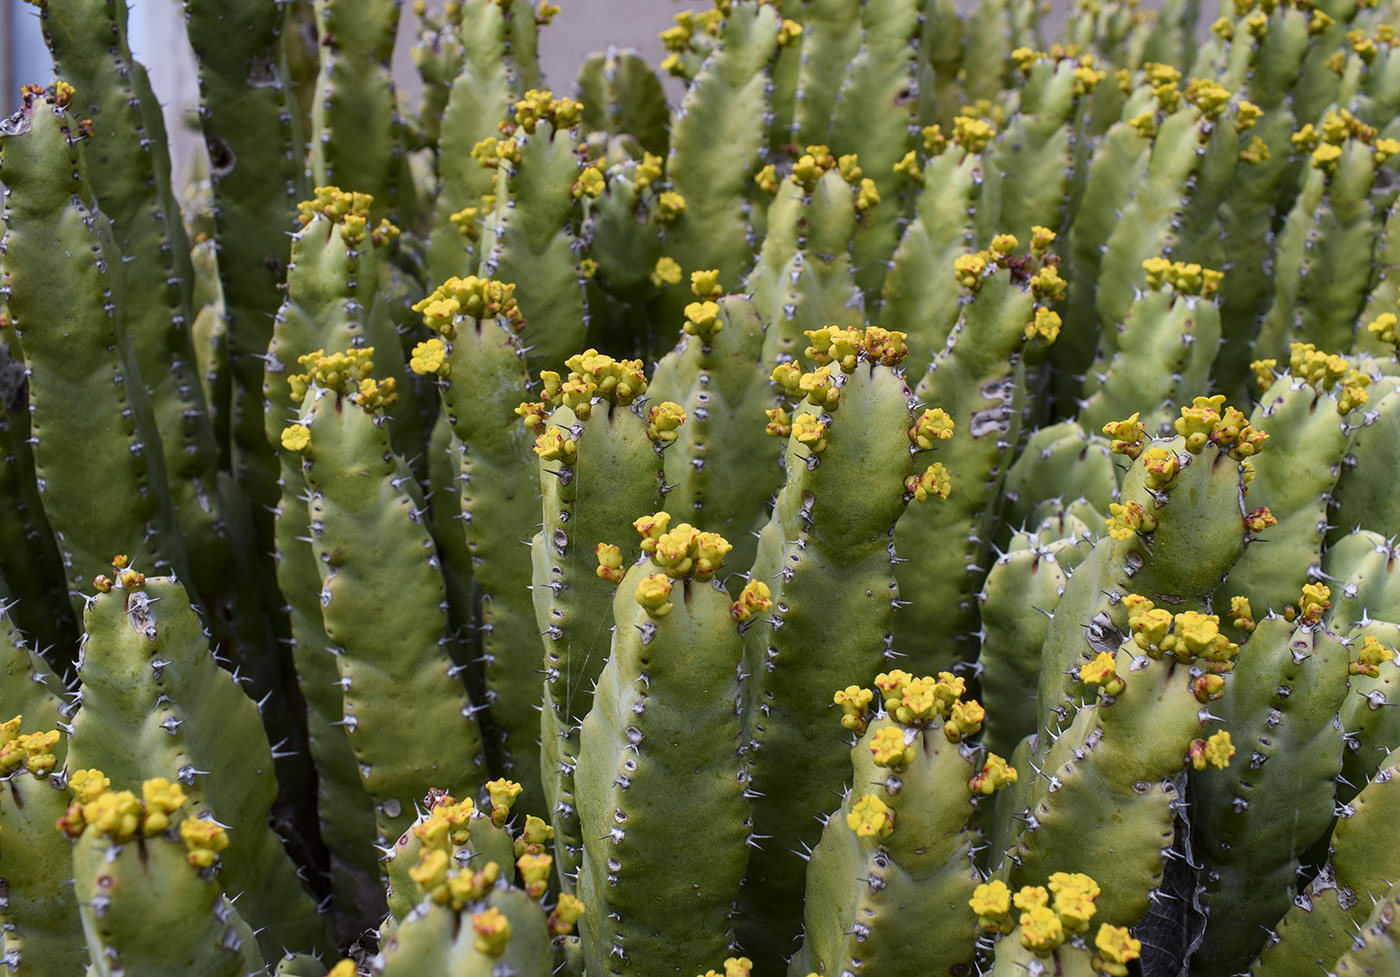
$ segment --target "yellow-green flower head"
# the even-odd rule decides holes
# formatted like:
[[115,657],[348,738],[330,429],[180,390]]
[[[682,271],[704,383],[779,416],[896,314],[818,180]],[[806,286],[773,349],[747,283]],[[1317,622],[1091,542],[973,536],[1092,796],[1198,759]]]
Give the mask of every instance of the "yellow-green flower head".
[[883,697],[883,707],[892,714],[902,700],[904,691],[913,679],[912,675],[902,670],[895,670],[888,673],[880,673],[875,680],[875,685]]
[[665,512],[658,512],[652,515],[640,517],[632,524],[641,537],[641,547],[644,552],[651,553],[655,552],[658,540],[667,532],[671,519],[670,514]]
[[1342,147],[1329,143],[1324,143],[1316,148],[1311,155],[1311,163],[1313,167],[1330,176],[1336,173],[1338,166],[1338,162],[1342,154]]
[[975,795],[989,796],[1006,785],[1018,782],[1018,771],[1008,764],[1005,759],[994,753],[989,753],[987,759],[982,768],[969,782],[969,791]]
[[471,918],[471,924],[476,936],[472,945],[478,952],[491,956],[500,956],[504,951],[511,937],[511,926],[508,919],[499,909],[493,907],[485,911],[473,914]]
[[997,133],[996,127],[984,119],[979,119],[959,115],[954,120],[954,132],[952,138],[954,143],[962,147],[969,153],[982,153]]
[[799,388],[809,404],[827,411],[834,411],[839,403],[840,390],[832,373],[832,368],[828,365],[801,376],[799,380]]
[[108,790],[110,786],[110,780],[100,770],[92,768],[73,772],[69,777],[68,786],[80,803],[89,803]]
[[446,885],[450,860],[448,852],[441,847],[422,850],[417,863],[409,869],[409,877],[418,887],[422,893],[440,904],[446,903],[448,896]]
[[918,163],[916,150],[910,149],[905,156],[892,167],[893,173],[905,177],[914,183],[922,185],[924,178],[923,172]]
[[644,151],[643,159],[636,164],[633,173],[633,183],[638,191],[646,189],[660,179],[663,174],[663,161],[662,157]]
[[1149,533],[1155,531],[1157,524],[1156,518],[1139,503],[1131,501],[1125,505],[1110,502],[1110,518],[1107,524],[1109,535],[1115,540],[1126,541],[1138,533]]
[[164,778],[156,778],[143,782],[142,791],[146,811],[142,827],[144,836],[151,837],[162,833],[170,827],[170,815],[184,804],[187,799],[179,784],[173,784]]
[[416,374],[422,376],[431,375],[445,377],[449,374],[449,366],[447,362],[447,350],[445,344],[436,337],[414,345],[409,365],[411,370]]
[[867,717],[869,705],[873,699],[873,693],[859,686],[853,685],[836,692],[833,697],[833,703],[842,709],[841,725],[846,729],[862,734],[867,726]]
[[952,703],[948,718],[944,724],[943,731],[949,742],[956,743],[975,735],[980,731],[986,715],[985,710],[976,700],[960,700]]
[[649,422],[646,433],[649,439],[658,444],[668,444],[678,440],[678,430],[687,416],[680,406],[672,402],[668,401],[652,407],[648,411]]
[[1090,920],[1096,913],[1094,902],[1100,893],[1100,886],[1090,877],[1080,873],[1068,873],[1058,872],[1051,875],[1048,884],[1049,891],[1054,895],[1053,908],[1068,933],[1075,935],[1087,932]]
[[1079,670],[1080,682],[1101,688],[1104,695],[1117,696],[1125,689],[1125,683],[1115,672],[1115,654],[1103,650],[1093,660],[1081,666]]
[[761,581],[750,580],[741,591],[737,600],[730,605],[730,614],[736,621],[745,622],[749,620],[756,614],[765,612],[772,607],[771,592],[767,585]]
[[1023,332],[1026,339],[1036,341],[1041,347],[1048,347],[1056,341],[1061,330],[1062,324],[1061,316],[1045,307],[1036,308],[1034,319],[1026,325]]
[[1047,264],[1030,277],[1030,283],[1032,294],[1036,301],[1042,303],[1051,303],[1064,300],[1067,288],[1067,283],[1059,274],[1055,264]]
[[1319,623],[1326,612],[1331,607],[1330,598],[1330,588],[1320,583],[1311,583],[1304,586],[1299,604],[1304,624],[1313,625]]
[[227,832],[223,827],[211,820],[187,817],[180,822],[179,828],[181,837],[187,849],[187,863],[196,868],[208,868],[214,865],[221,853],[229,847],[229,838]]
[[1193,767],[1198,770],[1203,770],[1209,767],[1220,769],[1226,768],[1236,751],[1231,741],[1230,734],[1222,729],[1206,740],[1196,739],[1190,745],[1188,755]]
[[502,826],[508,818],[512,805],[523,791],[523,787],[517,783],[504,778],[500,778],[486,783],[490,802],[492,806],[491,815],[492,823],[498,827]]
[[836,167],[838,172],[845,181],[853,186],[857,186],[862,178],[863,174],[857,154],[841,155],[837,160]]
[[1129,972],[1127,964],[1139,958],[1141,950],[1140,941],[1130,936],[1128,928],[1104,924],[1099,929],[1095,939],[1095,946],[1098,952],[1092,960],[1093,966],[1100,972],[1111,977],[1127,977]]
[[1050,898],[1049,892],[1043,887],[1027,885],[1018,890],[1013,897],[1013,903],[1016,908],[1024,911],[1028,911],[1033,908],[1049,906]]
[[548,882],[553,860],[552,856],[545,854],[526,854],[519,857],[516,862],[524,888],[531,897],[537,899],[543,896],[548,887]]
[[573,196],[577,199],[589,198],[595,199],[603,194],[607,188],[602,171],[594,164],[585,168],[573,186],[572,190]]
[[1135,644],[1142,650],[1154,658],[1159,658],[1163,651],[1163,646],[1173,624],[1173,617],[1169,611],[1148,606],[1138,613],[1130,613],[1129,622]]
[[909,430],[908,435],[912,443],[921,450],[933,449],[935,441],[948,440],[954,435],[954,420],[941,408],[931,408],[925,410]]
[[552,935],[559,936],[564,936],[571,933],[578,919],[582,917],[586,911],[584,904],[575,896],[566,893],[561,895],[557,904],[549,919],[549,930]]
[[526,854],[541,854],[544,850],[545,844],[554,838],[555,832],[553,827],[534,815],[527,815],[524,829],[519,837],[514,841],[513,848],[517,857]]
[[479,236],[477,222],[481,211],[476,207],[467,207],[449,216],[449,221],[464,238],[475,241]]
[[894,814],[886,804],[875,794],[866,794],[856,801],[846,819],[848,827],[859,837],[869,837],[888,838],[894,827]]
[[514,413],[519,416],[526,427],[537,433],[544,433],[550,409],[544,402],[523,402],[515,408]]
[[119,842],[128,841],[134,838],[139,828],[142,813],[140,801],[132,791],[108,792],[99,795],[92,801],[83,805],[82,812],[84,822],[99,834]]
[[1202,658],[1211,661],[1229,661],[1238,650],[1238,646],[1229,641],[1219,630],[1219,618],[1214,615],[1207,615],[1193,610],[1174,616],[1174,633],[1160,643],[1164,651],[1172,651],[1180,660],[1187,661]]
[[675,191],[665,191],[657,196],[657,218],[660,223],[667,224],[672,223],[686,213],[687,205],[683,196]]
[[721,297],[723,293],[719,280],[720,273],[718,269],[697,270],[691,273],[690,279],[692,293],[704,303],[711,303]]
[[[23,764],[28,771],[36,776],[45,776],[53,770],[57,762],[52,751],[60,738],[57,729],[51,731],[17,735],[9,739],[0,750],[0,769],[13,770]],[[17,728],[19,716],[10,722],[15,723]]]
[[1125,420],[1107,423],[1103,427],[1101,432],[1111,440],[1111,451],[1116,454],[1123,454],[1135,460],[1141,453],[1146,440],[1145,425],[1139,420],[1140,414],[1136,412]]
[[1166,491],[1176,482],[1180,469],[1180,461],[1175,452],[1167,448],[1158,446],[1147,449],[1142,456],[1146,477],[1146,486],[1153,491]]
[[747,957],[735,958],[727,958],[724,964],[724,977],[750,977],[753,967],[752,961]]
[[596,572],[597,576],[612,583],[620,583],[626,572],[622,568],[622,554],[620,548],[614,545],[600,542],[595,548],[595,555],[598,561]]
[[321,217],[335,224],[344,224],[348,217],[359,218],[361,225],[368,219],[370,207],[374,199],[370,194],[346,192],[336,186],[315,187],[312,200],[298,202],[297,207],[299,220],[303,227],[307,226],[317,217]]
[[1033,907],[1022,913],[1019,922],[1020,939],[1022,946],[1041,956],[1047,956],[1064,942],[1066,935],[1061,918],[1051,909],[1043,905]]
[[802,396],[801,385],[803,371],[792,362],[778,364],[770,374],[770,379],[779,386],[786,397],[795,398]]
[[698,337],[705,343],[709,343],[724,328],[717,302],[707,300],[689,303],[684,311],[686,321],[683,325],[683,330],[686,334]]
[[978,885],[968,905],[979,916],[977,926],[985,932],[1004,933],[1010,931],[1011,893],[1005,883],[999,880],[993,880]]
[[792,424],[792,437],[814,454],[822,452],[827,446],[828,442],[825,437],[826,425],[814,414],[805,413],[796,415]]
[[979,291],[981,284],[981,280],[989,267],[986,252],[980,252],[959,256],[954,263],[954,274],[959,284],[973,292]]
[[445,903],[458,912],[470,903],[482,901],[495,885],[500,873],[500,865],[494,861],[487,863],[482,870],[474,872],[469,869],[465,869],[448,876],[445,887]]
[[908,354],[908,347],[905,341],[908,337],[905,333],[893,330],[887,330],[877,326],[869,326],[864,331],[862,340],[863,356],[867,361],[891,368],[898,366]]
[[1378,678],[1380,673],[1379,666],[1396,658],[1396,651],[1384,645],[1372,635],[1366,635],[1363,639],[1363,643],[1358,652],[1357,661],[1349,663],[1349,673],[1353,675],[1364,675],[1374,678]]
[[931,157],[939,155],[947,148],[948,140],[942,131],[940,125],[934,124],[923,128],[920,133],[925,153]]
[[[804,354],[815,363],[822,365],[834,364],[847,373],[853,371],[862,354],[864,345],[862,331],[831,326],[804,332],[810,343]],[[828,368],[827,375],[831,374]]]
[[1232,97],[1232,93],[1211,79],[1193,78],[1188,84],[1184,93],[1185,98],[1200,109],[1202,116],[1208,119],[1217,119],[1223,112]]
[[[876,765],[897,770],[902,769],[914,760],[915,752],[914,747],[907,741],[904,731],[897,726],[892,725],[881,727],[870,740],[869,747]],[[862,690],[869,696],[868,690]]]
[[[857,189],[855,208],[857,212],[862,214],[872,209],[880,203],[882,199],[876,183],[872,178],[866,177],[861,180]],[[1392,139],[1387,142],[1394,142]]]
[[1187,450],[1194,454],[1199,453],[1209,441],[1216,425],[1221,419],[1219,409],[1223,406],[1225,398],[1222,394],[1211,397],[1195,397],[1192,406],[1181,408],[1180,416],[1174,423],[1175,432],[1185,438]]
[[566,436],[563,430],[556,426],[550,425],[547,430],[538,436],[534,448],[535,453],[544,461],[561,461],[567,464],[572,464],[577,458],[577,446],[575,442]]
[[653,285],[660,287],[664,285],[676,284],[681,280],[682,272],[680,265],[673,259],[669,257],[663,257],[658,260],[654,269],[650,276]]
[[672,605],[669,599],[672,589],[671,579],[665,573],[644,577],[639,583],[634,597],[652,619],[661,619],[671,612]]
[[935,462],[921,474],[908,478],[905,486],[907,494],[915,501],[924,502],[930,495],[945,500],[951,491],[951,478],[945,466],[939,462]]
[[[346,958],[340,961],[329,971],[327,977],[357,977],[358,971],[354,960]],[[419,0],[420,4],[424,0]]]

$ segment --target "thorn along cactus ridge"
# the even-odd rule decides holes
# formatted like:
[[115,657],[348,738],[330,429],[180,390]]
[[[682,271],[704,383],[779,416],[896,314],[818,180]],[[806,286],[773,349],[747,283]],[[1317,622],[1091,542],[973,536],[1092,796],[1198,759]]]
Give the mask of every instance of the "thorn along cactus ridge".
[[[398,0],[185,0],[206,151],[187,186],[174,184],[165,128],[117,0],[33,0],[59,76],[27,86],[0,133],[0,960],[18,976],[581,977],[1291,976],[1398,972],[1400,653],[1400,0],[1167,0],[1152,14],[1125,0],[1077,0],[1057,36],[1029,0],[725,0],[675,15],[659,66],[616,49],[587,60],[575,81],[542,78],[536,51],[557,7],[529,0],[416,3],[411,37],[396,37]],[[411,48],[421,96],[394,90],[394,45]]]

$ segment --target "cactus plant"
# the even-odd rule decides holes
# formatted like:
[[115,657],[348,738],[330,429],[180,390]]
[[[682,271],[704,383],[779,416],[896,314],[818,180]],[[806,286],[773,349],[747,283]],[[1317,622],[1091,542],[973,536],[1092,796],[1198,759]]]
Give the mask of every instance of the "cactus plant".
[[[0,124],[0,496],[0,913],[5,967],[19,975],[187,974],[802,977],[917,974],[1391,973],[1400,852],[1390,838],[1400,735],[1400,601],[1394,493],[1400,390],[1397,19],[1394,0],[1223,0],[1213,18],[1178,0],[1151,14],[1119,0],[1080,0],[1056,38],[1033,0],[982,0],[967,14],[947,0],[726,0],[676,17],[660,67],[616,49],[586,61],[571,93],[544,87],[537,46],[557,8],[529,0],[417,3],[414,37],[397,37],[395,1],[186,0],[187,26],[198,61],[207,182],[175,187],[160,115],[115,0],[35,0],[59,76]],[[422,95],[396,92],[387,67],[396,44],[411,47]],[[662,71],[685,89],[669,106]]]

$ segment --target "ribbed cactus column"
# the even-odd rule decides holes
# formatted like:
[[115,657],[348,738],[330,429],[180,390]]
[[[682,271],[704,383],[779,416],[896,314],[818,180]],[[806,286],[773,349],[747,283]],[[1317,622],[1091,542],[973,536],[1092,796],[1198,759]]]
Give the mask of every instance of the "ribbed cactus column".
[[489,721],[495,735],[488,747],[501,772],[524,787],[521,809],[537,815],[546,815],[539,756],[540,718],[537,711],[543,689],[542,652],[529,589],[533,570],[528,542],[539,526],[538,461],[532,450],[534,434],[518,422],[517,408],[528,395],[529,378],[517,330],[523,325],[511,285],[470,277],[449,279],[416,307],[439,336],[418,346],[409,364],[415,372],[436,380],[446,418],[455,439],[451,457],[460,500],[459,526],[449,525],[446,531],[459,533],[467,549],[479,606],[481,664]]
[[181,786],[196,815],[213,817],[233,831],[218,882],[230,898],[244,894],[242,910],[259,930],[264,953],[275,955],[284,946],[329,947],[333,942],[327,918],[319,914],[315,901],[298,879],[297,868],[269,823],[269,812],[277,792],[272,755],[254,703],[241,691],[235,678],[218,667],[185,589],[171,578],[147,578],[118,557],[117,586],[103,576],[84,616],[88,635],[80,668],[83,702],[73,721],[68,757],[70,770],[98,769],[119,785],[158,777]]
[[591,350],[569,359],[567,379],[552,371],[542,372],[544,402],[521,405],[522,421],[535,433],[542,495],[543,525],[532,541],[534,616],[543,641],[544,703],[540,729],[544,790],[555,832],[556,863],[565,891],[571,891],[583,849],[573,785],[578,762],[579,726],[591,706],[592,690],[607,661],[613,623],[611,607],[615,581],[600,572],[599,546],[627,538],[638,515],[661,509],[666,438],[685,418],[674,403],[642,409],[636,402],[648,387],[641,360],[619,361]]
[[739,613],[747,620],[744,653],[744,730],[755,847],[741,898],[740,944],[763,966],[774,967],[794,950],[804,873],[798,845],[815,846],[821,826],[814,818],[829,808],[831,795],[847,778],[846,760],[828,711],[833,690],[866,682],[894,657],[890,636],[899,594],[894,578],[892,529],[911,498],[947,497],[949,477],[941,463],[926,467],[917,456],[952,432],[945,413],[935,408],[915,415],[910,391],[895,369],[905,352],[902,335],[873,328],[865,331],[823,329],[810,333],[807,355],[818,367],[807,374],[791,363],[774,370],[774,378],[800,407],[770,411],[770,433],[787,438],[786,463],[788,478],[760,540]]
[[[4,286],[27,369],[31,414],[30,433],[38,490],[61,553],[75,608],[82,609],[77,593],[103,568],[114,550],[130,547],[143,566],[172,569],[186,576],[185,546],[175,527],[160,442],[140,369],[126,334],[121,287],[114,265],[120,260],[106,218],[97,212],[86,177],[83,146],[86,130],[67,110],[73,92],[61,83],[52,95],[28,89],[21,115],[0,142],[5,188]],[[125,501],[119,505],[96,505],[93,500],[108,492]],[[59,262],[54,255],[81,256]]]
[[321,598],[324,629],[335,650],[343,698],[343,723],[365,787],[374,803],[380,846],[393,843],[414,821],[414,806],[433,788],[475,795],[484,779],[481,735],[473,706],[444,646],[448,643],[444,588],[434,544],[422,524],[423,502],[405,465],[392,451],[383,410],[393,399],[394,382],[372,379],[372,347],[328,355],[310,354],[300,359],[309,371],[292,382],[301,404],[299,422],[283,431],[283,449],[303,455],[312,541],[322,582]]
[[[741,751],[739,664],[743,644],[730,611],[731,599],[716,578],[731,547],[722,536],[653,516],[638,520],[649,559],[634,564],[621,581],[613,604],[614,630],[611,651],[580,734],[579,766],[574,783],[585,854],[576,892],[590,911],[581,922],[584,952],[590,974],[691,976],[708,960],[721,959],[734,942],[734,905],[748,860],[749,823]],[[635,542],[619,539],[623,552],[634,552]]]

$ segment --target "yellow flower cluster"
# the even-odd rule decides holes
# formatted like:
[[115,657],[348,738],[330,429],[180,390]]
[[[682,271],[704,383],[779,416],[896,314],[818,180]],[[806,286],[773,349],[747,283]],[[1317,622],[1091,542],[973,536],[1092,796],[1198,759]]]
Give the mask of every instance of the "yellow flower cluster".
[[[69,786],[76,798],[54,826],[71,837],[78,837],[88,829],[117,843],[129,842],[138,836],[152,838],[166,833],[173,825],[172,815],[183,807],[188,799],[179,785],[162,778],[154,778],[143,782],[140,797],[131,791],[111,791],[109,779],[96,769],[74,771],[69,779]],[[214,865],[220,853],[228,848],[229,840],[226,829],[210,819],[187,817],[179,822],[179,832],[187,851],[187,862],[195,868],[208,868]]]
[[1142,266],[1146,275],[1146,286],[1151,289],[1160,289],[1165,286],[1182,295],[1210,297],[1216,293],[1224,276],[1223,272],[1206,268],[1194,263],[1174,262],[1160,257],[1143,260]]
[[894,812],[875,794],[865,794],[853,804],[851,812],[846,815],[847,826],[859,837],[871,837],[886,838],[894,831]]
[[[1368,402],[1369,396],[1366,388],[1373,382],[1371,377],[1353,368],[1348,360],[1338,355],[1325,353],[1309,343],[1291,343],[1289,367],[1291,375],[1313,385],[1320,391],[1336,391],[1337,411],[1343,416]],[[1389,316],[1390,323],[1383,322],[1389,314],[1384,314],[1367,328],[1383,334],[1388,325],[1393,332],[1395,316]],[[1381,330],[1373,329],[1380,322]]]
[[583,107],[581,103],[568,97],[555,98],[550,90],[529,90],[514,106],[514,122],[528,133],[534,133],[538,124],[547,121],[557,130],[569,128],[580,123]]
[[592,348],[568,358],[565,364],[569,371],[567,378],[554,371],[542,371],[539,375],[543,385],[542,400],[553,407],[568,406],[579,419],[589,418],[594,400],[602,400],[616,407],[628,406],[647,391],[647,383],[642,360],[617,360]]
[[741,591],[737,600],[730,605],[731,617],[740,622],[748,622],[755,614],[764,612],[772,607],[771,590],[763,581],[750,580]]
[[[1000,879],[979,884],[968,904],[978,916],[978,928],[989,933],[1009,933],[1018,927],[1021,945],[1038,955],[1047,956],[1070,938],[1086,934],[1096,911],[1095,901],[1100,893],[1100,886],[1085,874],[1059,872],[1049,876],[1048,887],[1024,886],[1014,893]],[[1105,924],[1099,930],[1095,943],[1103,960],[1113,966],[1121,966],[1139,956],[1141,944],[1129,937],[1126,929]],[[1013,908],[1021,912],[1013,924]],[[1104,973],[1120,972],[1101,968]]]
[[449,278],[431,293],[412,307],[413,311],[422,316],[425,324],[448,340],[455,338],[457,321],[461,319],[504,318],[514,332],[519,332],[526,324],[514,297],[515,285],[471,276],[460,278],[454,276]]
[[59,742],[59,732],[55,730],[25,734],[18,733],[23,716],[17,715],[0,726],[0,770],[7,774],[16,771],[22,766],[32,774],[39,777],[47,776],[56,767],[57,761],[52,748]]
[[1186,449],[1193,454],[1199,453],[1207,443],[1215,444],[1239,462],[1259,452],[1268,437],[1266,432],[1252,429],[1245,415],[1233,407],[1224,407],[1225,395],[1216,395],[1211,397],[1195,397],[1191,406],[1181,408],[1180,416],[1174,423],[1175,431],[1186,439]]
[[1194,769],[1203,770],[1209,767],[1220,769],[1226,768],[1236,751],[1231,741],[1230,733],[1221,729],[1206,740],[1198,739],[1193,740],[1188,749],[1188,757]]
[[1008,764],[1005,759],[993,753],[989,753],[983,767],[969,782],[969,791],[974,795],[990,796],[1003,787],[1018,781],[1018,771]]
[[1218,674],[1230,672],[1239,647],[1220,632],[1218,616],[1188,611],[1177,614],[1155,607],[1150,599],[1130,593],[1122,600],[1129,617],[1129,625],[1135,646],[1156,661],[1169,654],[1183,664],[1195,663],[1207,671]]
[[805,355],[816,364],[839,366],[843,373],[851,373],[861,360],[893,368],[899,365],[907,354],[906,334],[873,326],[863,329],[843,329],[832,325],[821,329],[804,331],[810,345],[805,349]]
[[377,227],[370,229],[368,223],[373,196],[365,193],[343,191],[333,186],[315,188],[312,200],[299,202],[297,206],[299,221],[304,228],[319,216],[339,226],[342,239],[351,247],[359,247],[368,236],[375,247],[399,236],[400,230],[383,218]]
[[1396,658],[1396,651],[1382,644],[1378,639],[1371,635],[1366,635],[1363,639],[1362,647],[1358,650],[1358,657],[1356,661],[1349,664],[1349,674],[1354,675],[1365,675],[1372,678],[1378,678],[1380,674],[1379,666]]

